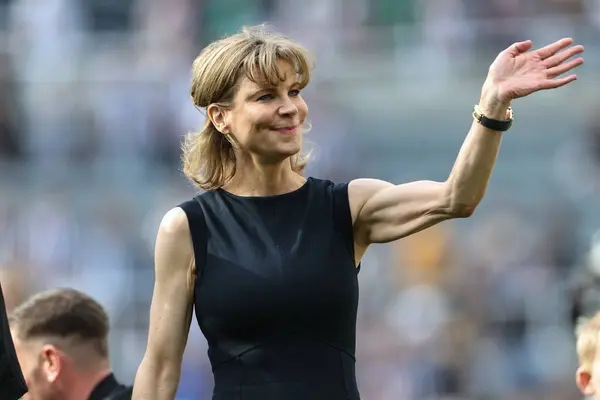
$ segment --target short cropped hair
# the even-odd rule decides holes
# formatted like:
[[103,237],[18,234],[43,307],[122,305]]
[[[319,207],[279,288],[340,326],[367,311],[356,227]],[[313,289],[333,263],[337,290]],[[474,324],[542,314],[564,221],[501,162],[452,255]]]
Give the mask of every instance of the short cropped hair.
[[580,365],[584,368],[591,369],[596,358],[598,347],[598,342],[600,334],[600,312],[591,318],[580,318],[577,325],[576,332],[576,347]]
[[108,357],[108,346],[109,318],[103,307],[96,301],[85,293],[72,289],[57,289],[43,292],[33,296],[15,309],[9,316],[9,326],[15,331],[18,338],[25,341],[40,338],[53,338],[66,339],[79,344],[88,344],[102,357]]
[[[238,88],[239,79],[245,76],[253,82],[261,83],[265,80],[274,86],[286,79],[279,67],[278,61],[289,62],[297,73],[299,88],[303,89],[310,81],[313,58],[307,50],[287,37],[271,30],[265,25],[250,27],[245,27],[238,33],[213,42],[202,51],[193,63],[193,75],[190,92],[193,103],[197,108],[205,109],[212,104],[231,107]],[[199,188],[203,190],[215,190],[225,185],[234,175],[236,158],[232,144],[213,125],[207,116],[203,128],[198,132],[189,133],[185,138],[182,157],[183,171],[187,178]],[[291,157],[290,161],[293,170],[298,173],[302,173],[308,161],[310,154],[298,154]]]

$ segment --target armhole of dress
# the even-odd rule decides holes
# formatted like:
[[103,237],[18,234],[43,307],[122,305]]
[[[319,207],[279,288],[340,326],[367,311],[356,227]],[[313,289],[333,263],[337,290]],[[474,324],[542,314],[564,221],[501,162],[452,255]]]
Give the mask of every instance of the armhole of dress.
[[[354,237],[353,225],[348,193],[348,183],[333,184],[333,199],[334,205],[333,210],[335,223],[338,228],[343,234],[346,245],[354,263],[355,258]],[[360,270],[360,264],[355,267],[357,274]]]
[[192,242],[194,253],[194,259],[196,270],[196,285],[199,283],[203,275],[205,268],[207,256],[208,232],[205,218],[201,203],[197,197],[192,200],[186,201],[178,206],[183,209],[187,216]]

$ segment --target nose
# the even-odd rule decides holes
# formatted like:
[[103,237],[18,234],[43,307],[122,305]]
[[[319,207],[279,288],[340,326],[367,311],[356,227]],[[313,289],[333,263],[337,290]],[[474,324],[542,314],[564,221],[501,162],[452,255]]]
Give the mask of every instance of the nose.
[[298,109],[296,105],[292,99],[288,97],[286,97],[283,101],[281,105],[278,110],[279,114],[283,116],[292,116],[298,113]]

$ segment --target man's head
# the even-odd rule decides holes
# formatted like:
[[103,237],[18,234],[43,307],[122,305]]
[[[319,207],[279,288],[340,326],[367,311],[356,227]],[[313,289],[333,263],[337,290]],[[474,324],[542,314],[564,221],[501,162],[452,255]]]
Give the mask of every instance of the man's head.
[[66,400],[74,397],[83,396],[87,397],[96,383],[110,371],[107,340],[109,328],[108,316],[102,306],[90,297],[78,291],[70,289],[58,289],[37,294],[16,308],[9,317],[9,322],[20,364],[29,388],[28,400]]

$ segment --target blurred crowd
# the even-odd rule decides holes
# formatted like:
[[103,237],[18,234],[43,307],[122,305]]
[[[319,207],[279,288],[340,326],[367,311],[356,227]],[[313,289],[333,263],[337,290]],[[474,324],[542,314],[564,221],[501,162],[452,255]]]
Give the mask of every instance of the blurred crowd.
[[[600,180],[600,124],[594,119],[600,107],[591,100],[599,75],[600,11],[600,0],[84,0],[0,0],[0,277],[9,310],[33,292],[53,287],[71,286],[92,295],[108,309],[112,322],[111,349],[115,370],[122,379],[132,381],[146,346],[149,303],[153,284],[153,245],[158,224],[165,211],[196,194],[180,173],[179,148],[183,133],[200,128],[204,118],[189,99],[190,64],[204,44],[242,27],[266,21],[303,43],[317,55],[316,77],[306,93],[313,128],[308,137],[316,149],[308,174],[339,181],[366,176],[401,182],[416,179],[445,179],[470,122],[470,111],[487,68],[495,54],[515,41],[530,38],[541,45],[567,34],[587,46],[586,68],[574,90],[517,105],[517,121],[507,136],[486,200],[471,219],[441,225],[399,242],[371,249],[363,262],[357,350],[359,387],[365,400],[502,399],[576,400],[573,325],[578,317],[600,310]],[[193,322],[178,400],[209,398],[212,382],[204,338]]]

